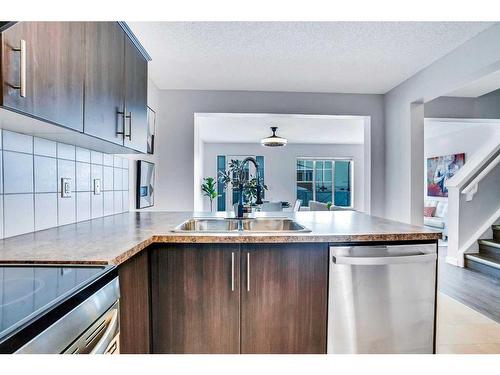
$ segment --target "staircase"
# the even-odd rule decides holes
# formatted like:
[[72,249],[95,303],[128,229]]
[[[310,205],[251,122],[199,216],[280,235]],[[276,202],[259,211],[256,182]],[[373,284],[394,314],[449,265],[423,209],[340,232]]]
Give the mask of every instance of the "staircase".
[[478,240],[479,248],[479,253],[475,254],[465,254],[465,267],[484,273],[497,278],[500,278],[500,225],[492,225],[493,235],[493,239],[482,239]]

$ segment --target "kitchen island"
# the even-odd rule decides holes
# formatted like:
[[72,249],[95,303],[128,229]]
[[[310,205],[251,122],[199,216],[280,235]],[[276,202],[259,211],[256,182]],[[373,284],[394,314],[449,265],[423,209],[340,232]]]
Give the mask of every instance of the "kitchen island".
[[[399,330],[386,337],[375,337],[365,351],[378,352],[432,352],[435,320],[435,255],[439,233],[421,227],[404,224],[352,211],[256,214],[256,221],[263,217],[278,217],[291,219],[309,230],[296,232],[174,232],[176,226],[191,218],[223,218],[224,213],[164,212],[126,213],[6,239],[0,243],[0,263],[114,265],[118,267],[121,294],[120,307],[121,332],[120,337],[121,352],[128,353],[326,353],[332,302],[330,292],[347,281],[345,274],[332,286],[331,249],[341,249],[343,257],[338,257],[338,269],[346,270],[346,257],[352,249],[365,255],[353,260],[365,262],[378,254],[401,255],[403,247],[414,246],[411,254],[426,261],[428,274],[418,273],[420,269],[401,268],[409,261],[410,256],[400,256],[390,270],[387,277],[376,277],[379,267],[361,265],[374,279],[361,279],[362,283],[375,284],[396,290],[397,294],[378,298],[387,302],[384,306],[375,306],[371,314],[373,322],[368,326],[359,309],[369,310],[370,304],[351,301],[354,316],[366,327],[380,326],[389,313],[396,315],[392,299],[397,300],[427,319],[412,317],[412,330],[423,332],[421,341],[426,343],[425,347],[394,346],[409,334],[416,336],[396,319],[382,331]],[[412,306],[413,283],[423,274],[426,298],[422,299],[426,304]],[[352,269],[348,278],[354,280],[358,275],[367,273]],[[389,279],[395,275],[408,279],[410,284]],[[348,289],[346,295],[335,294],[346,301],[355,290]],[[412,290],[397,290],[398,284],[406,286]],[[401,316],[408,316],[409,310]]]

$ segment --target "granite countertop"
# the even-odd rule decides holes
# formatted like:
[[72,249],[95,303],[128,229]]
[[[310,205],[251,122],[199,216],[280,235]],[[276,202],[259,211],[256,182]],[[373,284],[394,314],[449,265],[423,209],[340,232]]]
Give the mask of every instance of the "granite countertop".
[[176,233],[171,231],[183,221],[193,217],[223,217],[226,213],[160,212],[129,212],[14,237],[0,241],[0,263],[93,264],[120,264],[153,243],[258,243],[313,242],[407,241],[412,240],[435,240],[440,238],[440,233],[423,227],[405,224],[353,211],[269,213],[254,214],[258,217],[290,217],[312,231],[305,233]]

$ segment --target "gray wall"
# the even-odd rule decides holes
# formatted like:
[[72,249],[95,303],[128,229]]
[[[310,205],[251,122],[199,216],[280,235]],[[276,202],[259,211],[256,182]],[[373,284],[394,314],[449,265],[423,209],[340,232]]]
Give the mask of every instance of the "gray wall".
[[472,118],[477,119],[481,118],[486,119],[496,119],[500,118],[500,89],[476,98],[454,97],[450,97],[444,96],[425,103],[425,118]]
[[386,150],[385,161],[386,179],[385,183],[386,199],[385,217],[406,222],[421,223],[422,219],[423,193],[423,166],[424,152],[423,145],[424,127],[423,123],[424,111],[421,107],[425,103],[463,87],[467,84],[493,72],[500,70],[500,23],[491,27],[410,78],[389,92],[385,96],[385,142]]
[[192,210],[194,201],[194,155],[194,113],[199,112],[226,113],[271,113],[337,115],[362,115],[371,117],[371,206],[372,214],[382,216],[384,211],[384,108],[382,95],[334,94],[275,92],[209,91],[177,90],[161,90],[159,96],[159,113],[161,128],[157,133],[157,181],[155,210]]
[[[290,144],[283,148],[278,148],[263,147],[259,144],[237,144],[205,143],[203,156],[204,170],[205,176],[217,176],[217,155],[263,155],[265,167],[265,182],[268,187],[265,198],[272,201],[286,201],[292,203],[296,200],[296,161],[298,157],[330,157],[351,158],[354,163],[354,206],[356,210],[364,211],[364,157],[362,144],[334,144],[330,145],[320,144]],[[204,209],[209,211],[209,200],[204,198]]]

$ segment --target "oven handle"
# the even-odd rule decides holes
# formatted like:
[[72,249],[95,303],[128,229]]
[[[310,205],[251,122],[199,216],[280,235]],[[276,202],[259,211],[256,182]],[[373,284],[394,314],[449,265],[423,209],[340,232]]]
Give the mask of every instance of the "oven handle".
[[400,256],[374,257],[358,257],[336,256],[332,256],[332,260],[334,264],[351,265],[364,265],[368,266],[383,265],[399,264],[412,263],[419,263],[435,261],[437,258],[437,254],[420,254],[422,255]]
[[116,335],[117,328],[119,323],[118,316],[118,309],[114,309],[112,313],[112,317],[108,326],[104,334],[97,344],[94,347],[89,354],[105,354],[106,350],[111,342],[112,342]]

